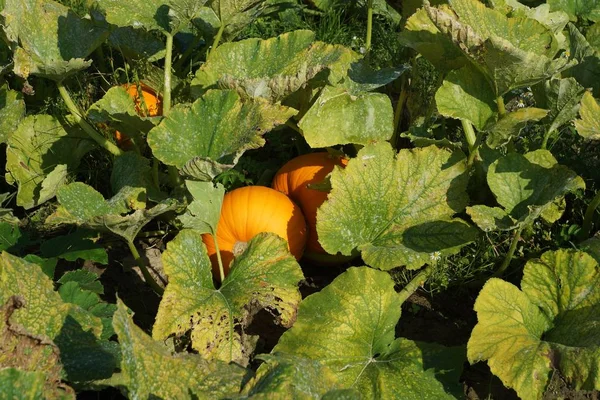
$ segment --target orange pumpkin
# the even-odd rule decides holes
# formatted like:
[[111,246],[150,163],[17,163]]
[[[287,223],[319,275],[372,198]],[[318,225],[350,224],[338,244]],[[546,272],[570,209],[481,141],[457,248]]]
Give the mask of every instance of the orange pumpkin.
[[309,185],[321,183],[335,166],[345,167],[348,161],[344,158],[333,156],[326,152],[318,152],[299,156],[286,163],[276,174],[272,184],[273,188],[287,195],[300,206],[307,222],[309,233],[305,253],[305,257],[320,264],[334,264],[348,260],[353,257],[336,256],[328,254],[319,243],[316,228],[316,218],[317,210],[327,198],[328,192],[310,188]]
[[[122,85],[132,99],[134,99],[136,111],[139,115],[152,117],[162,115],[162,103],[160,98],[152,88],[140,82],[139,84],[142,94],[142,98],[140,98],[137,84],[126,84]],[[124,148],[131,147],[132,144],[131,139],[124,134],[116,130],[115,137],[119,146]]]
[[[307,238],[307,231],[305,219],[299,207],[283,194],[270,188],[261,186],[248,186],[233,190],[224,196],[220,217],[217,227],[217,240],[225,274],[229,271],[230,264],[234,257],[236,249],[245,249],[244,244],[251,240],[256,234],[263,232],[273,232],[287,241],[290,252],[299,260],[302,256]],[[207,249],[212,265],[213,275],[218,281],[220,278],[219,268],[213,236],[205,233],[202,237]]]

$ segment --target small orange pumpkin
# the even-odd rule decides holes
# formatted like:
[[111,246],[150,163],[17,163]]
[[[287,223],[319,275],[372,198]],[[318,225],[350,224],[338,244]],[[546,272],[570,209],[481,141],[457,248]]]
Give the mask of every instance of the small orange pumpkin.
[[[134,99],[136,111],[139,115],[152,117],[162,115],[162,102],[160,98],[153,89],[141,82],[139,84],[142,94],[143,102],[139,95],[137,84],[126,84],[122,85],[132,99]],[[131,147],[132,143],[130,138],[124,134],[116,130],[115,134],[115,138],[119,146],[124,148]]]
[[[268,187],[258,186],[247,186],[228,192],[224,197],[221,210],[221,215],[217,227],[217,240],[224,269],[226,276],[237,249],[244,248],[244,244],[251,240],[257,234],[263,232],[272,232],[286,240],[290,251],[295,258],[299,260],[302,256],[307,238],[306,222],[300,208],[285,195]],[[213,236],[205,233],[202,237],[212,264],[213,276],[220,281],[219,268]]]
[[320,264],[334,264],[352,259],[347,257],[330,255],[320,246],[316,229],[316,218],[317,210],[327,198],[328,192],[310,188],[309,185],[321,183],[335,166],[346,167],[348,159],[333,156],[326,152],[317,152],[299,156],[289,161],[276,174],[272,184],[273,188],[287,195],[300,206],[307,221],[309,231],[305,254],[305,257]]

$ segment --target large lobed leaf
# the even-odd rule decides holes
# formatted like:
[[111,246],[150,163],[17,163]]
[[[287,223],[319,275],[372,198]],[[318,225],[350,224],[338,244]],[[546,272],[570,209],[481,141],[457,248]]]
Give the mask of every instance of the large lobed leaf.
[[17,204],[27,209],[37,206],[54,197],[58,189],[65,183],[68,173],[74,171],[78,166],[82,157],[94,147],[94,143],[90,140],[88,136],[68,121],[61,121],[49,115],[37,115],[24,118],[8,140],[7,157],[7,181],[18,183]]
[[8,89],[5,85],[0,88],[0,143],[5,143],[16,129],[20,121],[25,115],[25,103],[22,94],[16,91]]
[[163,343],[155,341],[135,325],[125,306],[119,298],[117,302],[117,309],[113,318],[113,324],[122,348],[121,383],[130,398],[140,399],[155,398],[173,399],[206,398],[222,398],[234,395],[239,391],[246,370],[238,366],[218,361],[208,361],[198,355],[185,353],[173,354]]
[[58,81],[91,65],[91,61],[84,60],[97,47],[103,42],[108,35],[108,29],[88,18],[81,18],[65,6],[52,0],[15,0],[7,2],[2,12],[6,36],[15,46],[14,65],[14,72],[25,79],[31,74],[38,75]]
[[579,110],[580,119],[575,120],[575,126],[579,135],[587,139],[594,140],[600,139],[600,105],[594,98],[590,92],[585,92],[581,101],[581,107]]
[[229,273],[218,290],[214,287],[210,262],[199,231],[183,230],[169,244],[163,256],[163,266],[170,280],[160,304],[153,332],[154,339],[163,339],[173,334],[179,336],[191,330],[192,347],[206,358],[237,362],[246,365],[253,348],[252,340],[244,331],[248,326],[254,314],[263,308],[275,314],[279,324],[288,327],[294,322],[301,296],[297,284],[303,277],[300,267],[287,249],[285,241],[273,234],[261,233],[252,239],[244,253],[236,258]]
[[[387,273],[364,267],[351,267],[320,292],[308,297],[301,303],[297,320],[291,329],[285,332],[268,358],[269,362],[259,368],[258,375],[273,367],[273,361],[278,361],[275,366],[307,366],[312,370],[323,369],[323,379],[331,380],[328,389],[351,389],[366,399],[401,398],[406,399],[444,399],[453,397],[446,393],[441,383],[436,380],[432,370],[424,371],[421,352],[414,342],[403,338],[395,339],[394,330],[400,315],[402,301],[394,290],[394,284]],[[312,398],[323,394],[322,381],[312,383],[313,393]],[[296,377],[281,373],[280,382],[285,382]],[[308,361],[316,362],[311,366]]]
[[362,252],[362,257],[367,264],[382,269],[389,269],[399,266],[406,266],[412,269],[419,268],[438,254],[452,254],[477,237],[475,230],[463,221],[451,218],[454,214],[463,210],[468,200],[466,194],[467,177],[464,156],[432,146],[410,150],[403,150],[396,156],[388,142],[364,146],[344,170],[334,170],[331,176],[332,189],[327,201],[319,209],[317,215],[317,229],[321,244],[331,254],[341,253],[349,256],[355,247]]
[[262,99],[242,101],[237,93],[231,90],[214,90],[208,92],[192,104],[175,106],[159,125],[151,130],[148,135],[148,142],[155,156],[163,163],[181,168],[195,158],[200,158],[211,164],[217,164],[221,171],[232,167],[244,151],[262,146],[264,142],[262,135],[277,126],[285,123],[297,111],[283,106],[273,105]]
[[600,339],[597,328],[600,317],[600,274],[597,262],[585,253],[571,249],[544,253],[540,259],[530,261],[526,264],[520,290],[510,283],[493,278],[482,289],[475,304],[478,320],[468,344],[468,357],[471,363],[486,359],[493,373],[499,377],[505,385],[515,389],[520,398],[541,399],[553,368],[557,368],[568,383],[576,389],[600,389]]
[[192,83],[192,91],[198,94],[215,87],[235,89],[251,97],[259,97],[274,101],[280,101],[292,93],[303,87],[320,72],[344,60],[347,64],[358,59],[358,55],[345,47],[316,41],[314,32],[304,30],[300,30],[283,34],[276,37],[264,40],[253,38],[231,43],[226,43],[218,47],[203,66],[197,71]]

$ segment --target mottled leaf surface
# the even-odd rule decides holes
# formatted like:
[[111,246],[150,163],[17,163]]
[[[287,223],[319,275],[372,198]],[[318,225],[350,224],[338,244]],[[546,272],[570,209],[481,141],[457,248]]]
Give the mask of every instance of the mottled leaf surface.
[[214,287],[210,262],[199,231],[183,230],[168,245],[167,251],[163,255],[163,264],[170,281],[161,301],[153,331],[153,337],[158,340],[164,339],[172,334],[182,335],[191,330],[192,347],[206,358],[237,362],[246,365],[253,348],[251,341],[244,332],[255,313],[263,308],[278,315],[277,322],[286,328],[294,322],[298,305],[301,299],[298,283],[303,277],[300,267],[288,250],[284,240],[273,234],[261,233],[252,239],[244,253],[235,258],[229,273],[218,290]]
[[297,320],[291,329],[285,332],[271,353],[275,356],[282,354],[317,361],[330,369],[337,381],[337,389],[354,389],[365,398],[442,399],[453,397],[445,393],[442,385],[434,376],[433,371],[424,371],[421,352],[414,342],[403,338],[395,339],[394,329],[401,312],[401,300],[394,290],[394,284],[387,273],[364,267],[352,267],[319,292],[308,297],[301,303]]
[[15,52],[14,61],[14,71],[18,75],[26,79],[30,74],[34,74],[58,81],[89,66],[92,62],[83,60],[97,47],[104,41],[108,34],[106,27],[87,18],[81,18],[67,7],[57,2],[50,0],[17,0],[7,2],[2,12],[7,39],[18,45]]
[[345,88],[326,86],[318,98],[300,121],[298,125],[301,129],[306,140],[312,148],[317,148],[349,143],[360,144],[366,144],[376,141],[389,140],[393,133],[393,109],[389,96],[379,93],[370,93],[366,92],[356,95],[351,94]]
[[220,184],[215,185],[211,182],[206,182],[186,181],[186,186],[189,192],[192,196],[193,200],[188,206],[185,213],[179,217],[185,228],[193,229],[201,233],[205,233],[216,234],[216,229],[220,218],[222,202],[225,192],[225,188]]
[[195,157],[205,157],[222,164],[233,166],[244,151],[262,146],[264,142],[262,135],[277,126],[285,123],[297,111],[283,106],[273,105],[261,99],[243,101],[234,90],[215,90],[210,91],[190,105],[176,105],[162,122],[148,133],[148,141],[155,157],[168,165],[183,167],[187,162]]
[[547,130],[551,132],[557,130],[563,125],[575,119],[580,107],[580,102],[585,92],[584,88],[573,78],[565,78],[563,79],[551,79],[534,86],[532,89],[538,108],[548,109],[548,115],[541,121],[547,126]]
[[27,209],[37,206],[54,197],[58,189],[65,183],[68,173],[74,171],[78,166],[82,157],[93,148],[94,144],[85,133],[74,126],[70,125],[68,121],[61,121],[49,115],[36,115],[24,118],[8,141],[7,156],[7,181],[18,183],[17,204]]
[[0,87],[0,143],[5,143],[16,129],[20,121],[25,115],[25,103],[22,96],[19,92],[9,89],[5,86]]
[[579,111],[580,118],[575,120],[575,126],[579,135],[580,135],[587,139],[596,140],[600,139],[600,105],[594,98],[590,92],[586,92],[581,101],[581,107]]
[[439,113],[444,116],[467,120],[473,123],[477,130],[483,130],[488,122],[492,122],[496,115],[496,106],[494,93],[485,76],[472,66],[466,66],[458,70],[451,71],[444,80],[441,87],[437,91],[435,95],[435,100]]
[[220,45],[197,72],[192,84],[192,90],[198,94],[215,87],[235,89],[251,97],[261,97],[275,102],[283,99],[304,86],[320,72],[340,60],[349,57],[358,60],[358,55],[342,46],[315,41],[315,33],[305,30],[300,30],[283,34],[276,37],[264,40],[253,38]]
[[575,21],[579,18],[581,18],[597,22],[600,21],[600,1],[596,0],[548,0],[548,4],[553,11],[562,11],[568,14],[571,20]]
[[117,302],[117,310],[114,315],[113,324],[122,348],[122,357],[121,369],[123,376],[123,384],[129,398],[145,398],[154,397],[169,399],[187,399],[193,396],[200,398],[216,397],[221,398],[231,396],[239,392],[246,370],[238,366],[218,361],[209,361],[196,354],[182,353],[174,354],[161,342],[155,341],[134,324],[133,320],[120,298]]
[[486,232],[497,230],[511,230],[517,226],[517,222],[509,216],[504,209],[497,207],[491,207],[483,205],[476,205],[471,207],[467,207],[466,210],[473,221],[479,228]]
[[466,188],[467,181],[464,157],[458,153],[452,153],[434,146],[409,150],[401,150],[397,156],[387,142],[365,146],[344,170],[333,170],[331,177],[332,189],[327,200],[317,211],[317,229],[321,244],[331,254],[341,253],[349,256],[355,247],[362,252],[363,260],[369,265],[382,269],[389,269],[399,266],[415,269],[430,261],[436,253],[452,254],[476,237],[475,229],[458,219],[451,219],[454,214],[463,210],[467,203]]
[[597,262],[588,254],[573,250],[559,250],[545,253],[539,259],[531,260],[526,264],[520,290],[513,285],[498,279],[491,279],[483,288],[475,304],[478,315],[478,323],[472,333],[468,346],[469,361],[487,360],[493,373],[499,377],[505,385],[514,388],[521,398],[541,399],[553,365],[557,368],[568,383],[576,389],[598,389],[600,385],[600,336],[596,333],[600,315],[600,275]]
[[74,393],[66,393],[61,390],[54,391],[44,386],[46,378],[45,374],[41,372],[29,371],[25,371],[14,368],[2,368],[0,371],[0,391],[7,399],[16,400],[35,400],[44,398],[50,400],[59,400],[75,399]]
[[494,124],[487,128],[486,144],[491,148],[495,148],[506,143],[512,138],[518,136],[520,132],[529,122],[542,120],[548,114],[548,110],[544,110],[537,108],[530,107],[526,108],[521,108],[506,114]]
[[567,28],[570,55],[578,61],[578,64],[564,72],[563,77],[573,77],[585,88],[592,88],[594,96],[600,97],[600,53],[593,47],[588,42],[575,25],[568,23]]

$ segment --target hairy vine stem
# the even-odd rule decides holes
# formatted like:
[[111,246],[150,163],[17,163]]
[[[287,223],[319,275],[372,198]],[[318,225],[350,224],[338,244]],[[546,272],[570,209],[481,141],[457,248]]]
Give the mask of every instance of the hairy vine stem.
[[413,278],[398,294],[403,303],[420,287],[424,285],[426,281],[431,275],[433,272],[434,265],[428,265],[423,269],[415,276]]

